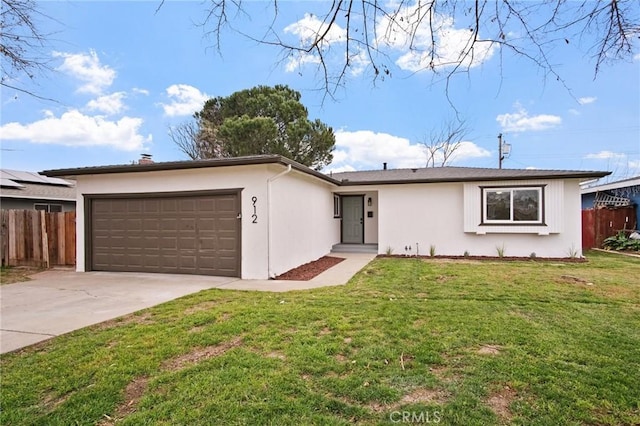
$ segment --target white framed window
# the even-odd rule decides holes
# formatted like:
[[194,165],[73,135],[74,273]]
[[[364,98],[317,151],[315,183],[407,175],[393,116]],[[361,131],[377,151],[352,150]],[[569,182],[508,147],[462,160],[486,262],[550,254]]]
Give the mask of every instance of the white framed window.
[[63,205],[57,204],[35,203],[34,205],[34,209],[38,211],[53,212],[61,212],[63,211],[62,206]]
[[482,225],[544,225],[544,185],[537,185],[535,186],[509,187],[481,187],[482,193]]
[[333,217],[336,218],[341,218],[341,200],[339,195],[335,194],[333,196]]

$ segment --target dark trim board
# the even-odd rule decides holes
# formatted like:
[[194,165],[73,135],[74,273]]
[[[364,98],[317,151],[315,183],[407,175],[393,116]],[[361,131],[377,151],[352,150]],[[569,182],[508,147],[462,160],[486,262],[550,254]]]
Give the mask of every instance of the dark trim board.
[[93,241],[94,233],[92,228],[93,222],[93,205],[95,200],[102,200],[106,199],[121,200],[167,198],[198,197],[234,195],[236,199],[237,214],[238,225],[236,229],[237,246],[236,261],[237,277],[242,277],[242,221],[241,217],[242,207],[242,188],[233,188],[231,189],[196,191],[164,192],[132,193],[84,194],[84,209],[85,217],[84,226],[85,236],[84,240],[85,244],[85,271],[90,271],[94,270],[93,257]]

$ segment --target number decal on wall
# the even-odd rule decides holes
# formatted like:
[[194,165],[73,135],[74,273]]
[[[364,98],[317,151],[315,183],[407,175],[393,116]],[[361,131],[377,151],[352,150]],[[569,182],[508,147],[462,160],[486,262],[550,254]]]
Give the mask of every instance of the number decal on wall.
[[257,212],[256,204],[257,202],[257,197],[255,196],[253,196],[251,200],[252,200],[253,207],[252,222],[253,224],[257,224],[258,223],[257,220],[258,219]]

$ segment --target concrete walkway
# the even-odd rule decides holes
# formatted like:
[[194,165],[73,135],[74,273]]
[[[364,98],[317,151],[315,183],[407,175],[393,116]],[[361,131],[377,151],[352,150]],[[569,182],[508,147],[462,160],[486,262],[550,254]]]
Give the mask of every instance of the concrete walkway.
[[237,278],[188,275],[93,272],[80,273],[67,270],[49,270],[32,276],[31,281],[0,286],[0,353],[10,352],[65,333],[108,320],[206,289],[246,290],[280,292],[311,289],[320,287],[345,284],[351,277],[374,258],[376,254],[346,253],[334,253],[330,255],[346,259],[309,281],[259,280],[241,280]]

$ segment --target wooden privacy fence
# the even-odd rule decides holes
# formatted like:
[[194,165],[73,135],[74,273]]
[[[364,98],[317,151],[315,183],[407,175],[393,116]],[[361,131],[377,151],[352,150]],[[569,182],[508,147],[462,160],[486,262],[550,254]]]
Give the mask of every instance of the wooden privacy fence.
[[53,213],[31,210],[1,210],[1,223],[2,241],[0,245],[1,262],[3,266],[27,266],[46,267],[69,265],[75,265],[76,261],[76,216],[76,212]]
[[619,231],[627,230],[626,231],[638,229],[638,224],[636,223],[636,206],[629,207],[599,208],[582,210],[582,244],[584,249],[593,248],[601,248],[604,240],[608,237],[613,236]]

